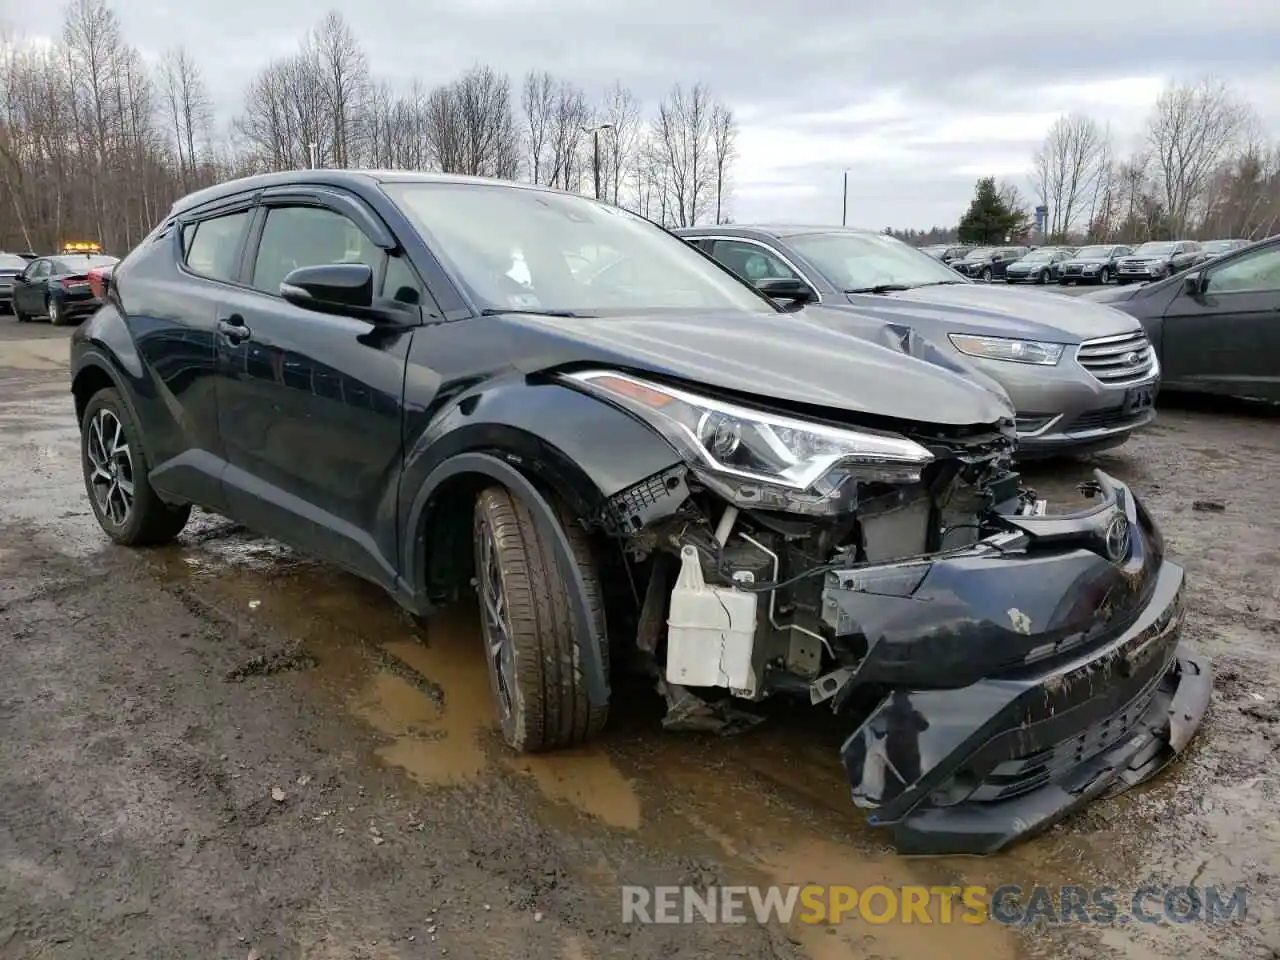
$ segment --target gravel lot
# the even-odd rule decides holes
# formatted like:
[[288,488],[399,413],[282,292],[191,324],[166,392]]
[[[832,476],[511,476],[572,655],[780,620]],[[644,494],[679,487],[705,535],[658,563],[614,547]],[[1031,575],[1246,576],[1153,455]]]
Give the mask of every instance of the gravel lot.
[[[804,709],[732,740],[662,734],[655,700],[641,689],[621,708],[601,744],[536,760],[512,758],[494,740],[473,610],[462,610],[419,627],[375,589],[212,516],[198,515],[175,546],[137,553],[108,546],[85,504],[65,371],[66,331],[0,322],[0,830],[0,958],[114,958],[118,957],[341,958],[871,958],[882,960],[1124,957],[1269,958],[1280,956],[1276,892],[1280,875],[1280,712],[1280,419],[1240,408],[1164,407],[1154,428],[1107,456],[1036,466],[1028,480],[1050,499],[1066,497],[1095,464],[1119,475],[1145,496],[1187,569],[1193,595],[1186,634],[1216,661],[1218,684],[1206,727],[1187,758],[1145,789],[1095,806],[1042,838],[994,859],[910,860],[894,856],[851,806],[833,749],[843,730]],[[843,924],[836,927],[628,926],[621,923],[619,884],[897,883],[1247,885],[1249,918],[1226,925],[1074,927],[1020,931],[996,925]]]

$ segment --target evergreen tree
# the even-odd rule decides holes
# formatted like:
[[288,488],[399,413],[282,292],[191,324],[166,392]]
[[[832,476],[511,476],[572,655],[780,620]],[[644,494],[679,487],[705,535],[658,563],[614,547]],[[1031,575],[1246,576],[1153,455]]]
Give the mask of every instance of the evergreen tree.
[[1012,210],[1001,197],[994,178],[988,177],[977,180],[974,197],[969,208],[960,220],[958,232],[960,241],[964,243],[999,245],[1006,242],[1006,237],[1011,239],[1026,225],[1023,212]]

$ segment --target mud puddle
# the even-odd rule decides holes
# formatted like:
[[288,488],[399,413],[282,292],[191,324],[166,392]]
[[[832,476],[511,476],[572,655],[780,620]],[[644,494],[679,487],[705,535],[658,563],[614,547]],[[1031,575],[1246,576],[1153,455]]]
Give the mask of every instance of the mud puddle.
[[[498,742],[476,613],[467,605],[420,623],[405,615],[380,590],[221,521],[201,523],[191,545],[151,554],[165,581],[198,589],[202,598],[247,631],[262,630],[300,646],[317,664],[301,681],[380,735],[376,759],[432,791],[503,778],[526,789],[542,822],[565,832],[593,831],[719,865],[689,878],[666,877],[652,882],[709,885],[848,885],[856,888],[922,886],[1107,884],[1119,886],[1170,865],[1148,841],[1157,823],[1202,802],[1205,773],[1193,762],[1140,793],[1096,806],[1067,826],[996,859],[910,859],[897,856],[851,805],[836,755],[841,732],[836,724],[809,710],[781,711],[757,731],[731,738],[670,734],[659,730],[660,704],[641,690],[634,705],[616,708],[606,737],[588,747],[541,756],[515,757]],[[911,958],[943,950],[949,958],[1062,956],[1054,935],[1033,935],[1002,925],[965,923],[958,908],[949,924],[843,922],[834,926],[794,924],[788,934],[815,960],[853,956]],[[589,871],[603,891],[636,881],[623,856],[607,856]],[[1106,934],[1116,947],[1138,946],[1126,931]],[[1223,836],[1223,846],[1234,847],[1244,838]]]

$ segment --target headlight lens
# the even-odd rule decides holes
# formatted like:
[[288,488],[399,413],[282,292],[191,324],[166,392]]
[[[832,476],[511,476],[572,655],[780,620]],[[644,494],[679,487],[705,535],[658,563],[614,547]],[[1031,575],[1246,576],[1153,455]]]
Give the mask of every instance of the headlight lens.
[[950,334],[949,338],[957,350],[969,356],[997,360],[1043,365],[1055,365],[1061,357],[1064,349],[1063,344],[1028,340],[960,334]]
[[621,373],[597,370],[567,374],[568,381],[641,417],[670,440],[704,482],[730,500],[743,506],[813,514],[836,513],[845,497],[855,495],[857,484],[848,480],[907,482],[919,480],[921,469],[934,459],[929,450],[905,437],[869,430],[841,428],[752,409]]

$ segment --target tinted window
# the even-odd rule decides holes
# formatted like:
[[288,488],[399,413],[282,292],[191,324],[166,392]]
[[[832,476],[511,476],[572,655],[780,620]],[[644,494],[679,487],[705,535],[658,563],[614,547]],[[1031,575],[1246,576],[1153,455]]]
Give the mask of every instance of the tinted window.
[[713,251],[714,257],[736,274],[751,283],[766,279],[782,278],[789,279],[797,279],[797,275],[776,256],[760,245],[739,240],[716,240]]
[[579,312],[678,309],[715,309],[765,313],[777,312],[771,304],[691,248],[687,242],[624,210],[584,197],[510,186],[390,181],[383,186],[446,265],[484,308]]
[[1280,246],[1273,246],[1244,255],[1233,261],[1209,271],[1206,288],[1209,293],[1280,291]]
[[51,259],[56,272],[83,272],[91,268],[115,264],[119,258],[99,255],[70,255]]
[[252,285],[259,290],[278,296],[280,284],[292,270],[302,267],[342,263],[364,263],[375,271],[383,254],[349,218],[323,207],[273,207],[268,214],[255,260]]
[[183,240],[186,266],[194,272],[213,279],[228,281],[235,279],[238,272],[242,242],[252,211],[247,210],[214,218],[183,226]]
[[393,256],[388,258],[387,269],[383,283],[382,296],[388,299],[415,305],[423,303],[422,286],[416,274],[403,256]]

